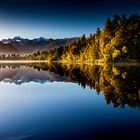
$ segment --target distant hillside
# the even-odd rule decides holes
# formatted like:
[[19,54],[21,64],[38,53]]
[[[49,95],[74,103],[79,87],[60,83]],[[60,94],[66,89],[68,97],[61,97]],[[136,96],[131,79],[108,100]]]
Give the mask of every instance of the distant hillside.
[[0,55],[5,54],[14,54],[14,53],[18,54],[19,52],[16,47],[15,47],[11,44],[5,44],[1,42],[0,43]]
[[[64,47],[78,40],[78,38],[73,38],[57,39],[46,39],[41,37],[36,39],[31,40],[27,39],[25,39],[18,37],[16,37],[12,39],[3,39],[1,42],[1,44],[5,44],[6,48],[7,51],[2,51],[6,49],[0,46],[1,47],[0,50],[3,52],[7,53],[11,53],[11,50],[14,50],[12,51],[16,53],[18,52],[20,54],[31,54],[38,51],[50,50],[55,48]],[[16,52],[15,50],[16,48]]]

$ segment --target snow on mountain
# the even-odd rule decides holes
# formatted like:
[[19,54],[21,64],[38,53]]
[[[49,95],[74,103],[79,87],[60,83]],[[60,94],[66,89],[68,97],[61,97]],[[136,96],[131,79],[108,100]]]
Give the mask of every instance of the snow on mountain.
[[[1,40],[1,44],[10,45],[14,47],[17,51],[14,52],[17,53],[18,50],[18,54],[19,53],[24,55],[27,54],[31,54],[38,51],[50,50],[55,48],[64,47],[72,43],[73,42],[77,41],[79,38],[75,37],[77,38],[72,38],[56,39],[47,39],[43,37],[38,38],[30,40],[31,39],[25,39],[18,36],[17,36],[12,39],[8,38],[10,39],[5,39]],[[0,51],[1,49],[1,45],[0,46]],[[8,50],[7,48],[7,50],[6,53]]]

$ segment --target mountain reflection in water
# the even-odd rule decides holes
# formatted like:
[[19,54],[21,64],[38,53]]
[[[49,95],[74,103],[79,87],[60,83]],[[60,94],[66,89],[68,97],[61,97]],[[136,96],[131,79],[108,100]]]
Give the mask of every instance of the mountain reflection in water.
[[140,124],[140,85],[139,87],[140,79],[140,66],[101,65],[103,66],[89,64],[83,65],[66,65],[58,63],[40,63],[18,64],[3,64],[0,65],[0,90],[1,88],[0,97],[0,140],[47,140],[100,140],[104,139],[111,140],[125,139],[128,138],[135,139],[139,136]]
[[33,81],[35,82],[44,83],[48,81],[54,82],[52,81],[70,82],[77,83],[83,87],[84,89],[87,85],[88,86],[92,89],[96,90],[97,94],[104,94],[105,100],[107,104],[113,104],[114,107],[117,107],[124,108],[125,104],[129,105],[131,107],[136,107],[140,109],[140,84],[139,86],[140,80],[140,67],[138,66],[112,66],[106,65],[102,66],[96,65],[64,65],[57,63],[47,64],[49,63],[30,63],[28,64],[1,64],[0,67],[0,81],[14,83],[19,85],[24,83]]

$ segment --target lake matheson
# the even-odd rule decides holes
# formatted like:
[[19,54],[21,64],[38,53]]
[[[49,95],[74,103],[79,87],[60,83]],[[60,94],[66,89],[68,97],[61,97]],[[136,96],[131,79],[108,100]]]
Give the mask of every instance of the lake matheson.
[[140,140],[140,45],[140,0],[61,0],[0,0],[0,140],[130,140]]
[[0,121],[0,139],[5,140],[16,140],[25,139],[30,140],[47,139],[51,140],[60,139],[70,140],[74,139],[103,139],[101,138],[110,139],[116,139],[128,137],[136,138],[139,134],[140,124],[140,88],[139,84],[140,80],[140,66],[115,66],[83,65],[74,65],[64,66],[58,63],[49,64],[47,63],[35,63],[27,64],[21,63],[23,64],[0,64],[0,86],[1,90],[0,97],[0,112],[1,116]]

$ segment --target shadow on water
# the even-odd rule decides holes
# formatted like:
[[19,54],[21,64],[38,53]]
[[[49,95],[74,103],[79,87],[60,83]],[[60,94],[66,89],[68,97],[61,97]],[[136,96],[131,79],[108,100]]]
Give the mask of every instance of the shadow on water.
[[[84,88],[88,86],[92,89],[96,90],[97,94],[104,94],[105,100],[107,104],[113,104],[114,107],[118,107],[123,108],[125,107],[125,103],[131,107],[140,109],[140,84],[139,86],[140,80],[140,67],[138,66],[123,66],[115,65],[117,66],[109,65],[101,65],[103,66],[97,65],[88,64],[78,65],[79,64],[71,65],[65,65],[58,63],[50,63],[52,64],[44,63],[32,63],[26,64],[28,63],[24,64],[1,64],[0,67],[1,76],[0,74],[0,80],[6,82],[14,82],[17,84],[21,84],[25,82],[29,82],[31,81],[43,83],[47,81],[57,81],[72,82],[77,83]],[[18,76],[16,77],[16,73],[18,73]],[[14,77],[14,79],[11,78]]]

